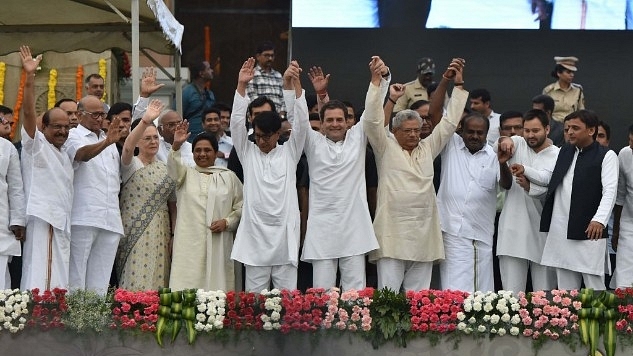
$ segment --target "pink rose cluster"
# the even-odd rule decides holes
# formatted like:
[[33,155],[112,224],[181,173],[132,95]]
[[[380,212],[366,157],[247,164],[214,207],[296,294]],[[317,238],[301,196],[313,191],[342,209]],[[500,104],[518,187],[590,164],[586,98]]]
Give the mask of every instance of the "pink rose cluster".
[[369,308],[373,300],[374,288],[367,288],[360,290],[348,290],[341,293],[338,288],[333,288],[326,294],[330,297],[327,299],[325,316],[322,325],[326,329],[333,329],[355,331],[359,330],[366,331],[371,330],[372,319]]
[[112,321],[110,328],[115,329],[119,328],[124,329],[139,329],[144,332],[152,332],[156,331],[156,323],[158,319],[159,296],[157,291],[153,290],[145,291],[130,291],[122,289],[117,289],[114,294],[114,303]]
[[522,292],[518,293],[520,307],[519,314],[523,328],[523,335],[531,338],[535,340],[546,339],[557,340],[562,337],[567,337],[578,330],[578,313],[582,306],[581,302],[577,299],[579,291],[575,290],[568,291],[564,290],[552,290],[550,299],[544,291],[537,291],[526,294]]
[[411,331],[418,332],[435,332],[443,334],[456,330],[458,321],[457,316],[458,312],[463,312],[463,305],[464,299],[468,296],[467,292],[447,290],[422,290],[420,291],[407,291],[406,296],[410,305],[411,321]]

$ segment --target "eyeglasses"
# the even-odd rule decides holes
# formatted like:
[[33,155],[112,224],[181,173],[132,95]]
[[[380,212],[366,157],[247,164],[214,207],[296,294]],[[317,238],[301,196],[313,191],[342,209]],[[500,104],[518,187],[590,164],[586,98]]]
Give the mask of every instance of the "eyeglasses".
[[71,127],[70,125],[62,125],[56,124],[52,124],[47,126],[56,131],[60,131],[62,130],[69,131]]
[[179,121],[177,122],[172,122],[166,123],[159,125],[161,127],[171,129],[175,128],[183,122],[184,121]]
[[256,141],[261,140],[265,141],[269,141],[275,134],[276,133],[272,133],[268,134],[254,134]]
[[398,129],[402,132],[407,135],[414,134],[419,135],[421,131],[421,129],[419,128],[410,128],[408,129]]
[[99,118],[103,119],[107,117],[107,113],[105,112],[90,112],[85,110],[81,110],[82,112],[91,116],[91,118],[95,119],[99,119]]

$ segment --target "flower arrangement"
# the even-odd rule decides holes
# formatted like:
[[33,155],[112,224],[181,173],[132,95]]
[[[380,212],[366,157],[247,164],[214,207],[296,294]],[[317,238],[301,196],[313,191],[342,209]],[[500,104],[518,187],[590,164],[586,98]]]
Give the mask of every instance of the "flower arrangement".
[[619,288],[615,290],[615,294],[618,299],[618,309],[619,315],[616,322],[616,329],[621,339],[631,339],[631,335],[633,335],[633,288],[629,287],[630,288]]
[[215,330],[223,329],[226,310],[226,294],[222,291],[204,291],[203,289],[199,289],[196,294],[198,304],[197,309],[195,329],[200,332],[202,331],[207,332]]
[[47,108],[50,109],[55,106],[56,98],[56,94],[55,92],[57,84],[57,76],[58,74],[56,69],[51,69],[49,72],[48,90],[47,99]]
[[421,291],[407,291],[406,296],[410,305],[411,321],[411,330],[415,332],[431,332],[443,334],[453,331],[457,328],[458,314],[463,311],[463,303],[468,294],[460,291],[444,290],[423,290]]
[[6,72],[6,63],[0,61],[0,105],[4,105],[4,88]]
[[226,293],[226,315],[224,319],[224,328],[228,328],[236,330],[262,330],[264,323],[261,318],[264,313],[265,305],[265,297],[251,292],[240,292],[230,291]]
[[23,68],[21,71],[20,81],[15,105],[13,109],[14,113],[14,123],[12,127],[10,136],[12,140],[15,136],[19,121],[19,113],[22,106],[23,99],[24,95],[24,90],[26,79],[26,73]]
[[85,290],[76,290],[66,296],[66,301],[68,306],[67,313],[62,314],[62,321],[67,329],[73,330],[80,334],[90,331],[101,332],[107,329],[111,322],[112,309],[111,305],[106,296],[100,295],[93,291]]
[[12,333],[15,333],[24,329],[27,321],[26,317],[29,312],[27,306],[30,300],[28,292],[22,292],[18,289],[7,289],[5,290],[0,290],[0,330],[5,329]]
[[84,72],[82,64],[77,66],[76,75],[76,101],[80,101],[83,96],[82,94],[83,84],[83,80]]
[[280,320],[281,322],[281,318],[282,304],[281,306],[282,299],[280,290],[276,289],[270,290],[272,291],[263,290],[260,295],[265,298],[264,307],[264,311],[260,317],[260,318],[263,323],[262,329],[266,330],[279,330],[281,327]]
[[563,290],[552,290],[549,296],[546,292],[540,291],[533,292],[526,294],[522,292],[518,294],[520,307],[519,314],[521,318],[522,335],[534,339],[534,348],[539,349],[546,340],[558,340],[560,339],[573,349],[575,348],[578,342],[578,312],[582,309],[582,304],[578,298],[578,290],[573,290],[569,291]]
[[342,292],[339,297],[339,288],[332,288],[328,294],[330,297],[327,303],[327,309],[323,323],[325,329],[335,328],[341,330],[357,331],[358,330],[367,331],[371,330],[372,320],[369,308],[373,300],[374,288],[367,288],[357,291],[352,289]]
[[135,329],[144,332],[156,332],[156,323],[158,319],[158,313],[159,299],[157,291],[140,291],[134,292],[121,289],[117,289],[114,293],[114,306],[112,310],[112,321],[110,324],[110,329]]
[[287,333],[292,330],[305,331],[315,331],[320,329],[324,321],[325,313],[327,309],[327,304],[330,300],[330,295],[326,293],[324,288],[309,288],[304,295],[297,290],[292,291],[284,290],[281,291],[282,305],[284,312],[280,329],[282,333]]
[[[106,82],[106,75],[107,73],[106,60],[102,58],[98,60],[98,68],[99,68],[98,73],[103,79],[104,77],[104,85]],[[104,90],[103,97],[102,95],[101,101],[103,102],[107,101],[106,100],[107,91]]]
[[514,296],[512,292],[502,290],[497,293],[493,292],[476,292],[468,296],[464,301],[463,305],[464,311],[457,314],[459,322],[457,329],[467,334],[472,334],[476,336],[483,337],[487,336],[491,338],[508,334],[515,336],[519,336],[521,319],[519,315],[520,306],[519,299]]
[[27,326],[32,327],[37,327],[41,330],[45,331],[54,328],[64,328],[64,324],[62,321],[62,315],[69,309],[66,300],[66,295],[67,291],[65,289],[55,288],[52,290],[47,290],[41,293],[39,289],[35,287],[31,292],[32,308],[31,317],[28,321]]

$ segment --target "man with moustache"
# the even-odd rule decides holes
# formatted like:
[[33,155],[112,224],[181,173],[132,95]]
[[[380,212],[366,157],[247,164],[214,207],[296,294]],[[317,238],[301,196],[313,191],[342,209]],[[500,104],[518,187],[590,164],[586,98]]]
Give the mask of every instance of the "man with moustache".
[[37,129],[36,119],[34,77],[42,56],[33,59],[29,46],[23,46],[19,49],[26,77],[23,106],[23,124],[21,133],[22,151],[22,168],[26,201],[26,214],[27,226],[22,255],[23,257],[21,290],[29,290],[35,288],[42,290],[50,290],[54,288],[68,288],[70,247],[71,217],[73,194],[73,171],[72,162],[62,148],[67,139],[70,128],[70,118],[63,109],[56,107],[46,112],[42,119],[42,132]]
[[435,65],[433,59],[424,57],[420,59],[417,64],[417,78],[410,82],[404,84],[404,95],[400,96],[397,100],[388,99],[394,103],[393,112],[397,112],[409,108],[415,102],[421,100],[429,100],[428,91],[429,86],[433,83],[433,76],[435,72]]
[[81,99],[78,104],[79,118],[79,126],[71,130],[63,148],[73,162],[74,170],[74,187],[71,229],[69,289],[83,289],[92,290],[102,295],[106,293],[120,237],[124,233],[119,208],[120,170],[120,156],[114,144],[120,140],[122,128],[120,120],[116,115],[111,123],[106,137],[101,128],[101,122],[107,115],[99,98],[90,95]]
[[540,110],[530,110],[523,115],[522,124],[523,137],[502,135],[498,144],[504,148],[497,151],[500,169],[500,184],[507,192],[499,220],[498,235],[496,253],[499,258],[500,270],[503,289],[516,292],[526,290],[528,270],[531,274],[533,290],[548,290],[555,289],[556,285],[554,270],[540,264],[547,234],[539,232],[542,207],[541,197],[545,192],[558,155],[558,148],[548,139],[549,129],[549,120],[547,114]]
[[233,146],[232,138],[226,134],[222,126],[222,122],[221,111],[217,108],[214,107],[207,110],[203,113],[203,127],[204,131],[215,136],[218,142],[218,151],[216,154],[215,166],[228,167],[228,158]]
[[77,107],[77,103],[75,100],[68,98],[64,98],[57,101],[54,106],[59,108],[66,112],[69,118],[71,128],[74,128],[78,126]]
[[273,101],[278,112],[286,112],[283,93],[283,82],[282,75],[272,67],[275,56],[275,48],[272,42],[266,41],[258,45],[255,56],[257,63],[255,69],[255,73],[252,80],[248,83],[247,92],[248,97],[253,100],[261,96],[265,96]]
[[[441,184],[438,192],[437,199],[440,216],[446,259],[440,263],[440,271],[442,288],[472,292],[477,291],[494,291],[493,264],[493,239],[497,186],[499,174],[499,165],[496,155],[486,139],[490,123],[487,118],[476,112],[463,117],[461,137],[455,133],[442,152]],[[469,97],[473,98],[472,91]]]

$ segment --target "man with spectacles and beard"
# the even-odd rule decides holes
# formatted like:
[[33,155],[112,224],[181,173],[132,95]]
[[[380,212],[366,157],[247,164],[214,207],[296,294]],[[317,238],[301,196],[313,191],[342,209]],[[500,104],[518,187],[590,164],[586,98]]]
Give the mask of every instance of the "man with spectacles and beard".
[[97,97],[89,95],[81,99],[78,104],[79,126],[71,130],[63,148],[73,163],[75,171],[73,184],[74,188],[71,228],[69,289],[88,289],[103,295],[107,292],[108,285],[120,237],[124,233],[119,209],[120,169],[120,156],[114,144],[120,140],[123,128],[121,121],[116,115],[113,119],[106,137],[101,128],[102,120],[108,115],[103,110],[103,104]]
[[296,185],[296,166],[302,154],[306,133],[309,129],[307,105],[299,77],[301,69],[296,61],[292,62],[284,74],[284,95],[293,119],[293,130],[288,141],[282,145],[278,145],[281,118],[277,113],[270,111],[264,112],[255,117],[253,121],[255,143],[248,140],[245,122],[249,98],[246,94],[247,83],[252,80],[255,70],[255,58],[249,58],[240,69],[230,126],[235,149],[244,170],[244,201],[242,217],[233,248],[231,258],[244,264],[246,270],[245,290],[258,293],[269,288],[271,280],[274,288],[294,290],[297,285],[297,270],[300,239],[300,218]]

